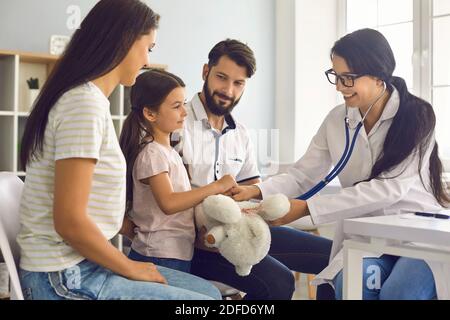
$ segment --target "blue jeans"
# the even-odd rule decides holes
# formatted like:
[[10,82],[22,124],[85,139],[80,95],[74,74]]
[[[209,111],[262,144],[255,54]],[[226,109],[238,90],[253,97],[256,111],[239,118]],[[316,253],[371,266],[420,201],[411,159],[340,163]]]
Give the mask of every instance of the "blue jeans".
[[220,292],[211,284],[207,281],[186,273],[181,272],[163,267],[157,267],[161,274],[166,278],[168,285],[153,282],[133,281],[113,273],[109,270],[87,260],[84,260],[75,266],[61,271],[53,272],[31,272],[20,269],[20,279],[25,299],[46,300],[62,300],[66,299],[75,300],[200,300],[221,299]]
[[128,258],[137,261],[154,263],[156,265],[161,266],[172,269],[188,273],[190,273],[191,261],[182,260],[178,259],[166,258],[161,258],[144,256],[132,249],[131,249],[129,255],[128,253]]
[[[437,295],[432,271],[424,260],[415,259],[404,257],[399,257],[388,255],[384,255],[379,258],[363,258],[363,300],[426,300],[435,299]],[[342,299],[343,289],[343,272],[341,271],[333,280],[335,287],[336,299]]]
[[[217,253],[196,249],[193,256],[191,272],[203,278],[224,283],[246,293],[245,300],[290,300],[295,289],[295,280],[291,270],[300,272],[317,274],[327,266],[331,250],[332,241],[312,234],[285,227],[271,227],[272,240],[269,255],[253,267],[251,272],[248,276],[242,277],[237,274],[233,265]],[[330,286],[326,285],[318,291],[318,298],[325,299],[335,295]]]

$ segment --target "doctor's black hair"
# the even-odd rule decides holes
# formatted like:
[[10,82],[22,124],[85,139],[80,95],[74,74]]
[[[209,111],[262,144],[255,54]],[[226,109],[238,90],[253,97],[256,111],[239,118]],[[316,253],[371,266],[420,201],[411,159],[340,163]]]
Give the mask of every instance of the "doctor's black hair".
[[127,165],[126,182],[126,212],[132,209],[133,195],[133,183],[132,172],[137,156],[147,143],[153,141],[153,131],[150,122],[143,116],[144,108],[154,112],[158,112],[161,105],[172,91],[176,88],[186,86],[182,79],[175,75],[166,71],[159,69],[151,69],[137,76],[136,82],[131,88],[130,96],[131,110],[124,122],[119,141],[121,148],[126,160]]
[[219,61],[222,56],[227,56],[238,65],[246,68],[248,78],[252,77],[256,71],[256,60],[253,52],[250,47],[243,43],[237,40],[231,39],[227,39],[216,44],[211,50],[208,55],[209,60],[208,65],[210,68],[217,65]]
[[27,120],[21,145],[20,156],[21,164],[25,169],[28,162],[41,156],[44,140],[44,134],[48,120],[48,115],[57,101],[65,92],[82,84],[105,75],[119,65],[126,56],[136,40],[158,28],[160,16],[153,11],[144,3],[138,0],[101,0],[92,8],[73,35],[65,51],[51,72]]
[[[382,150],[372,169],[370,176],[366,181],[374,179],[381,179],[380,175],[393,169],[404,161],[410,156],[418,151],[419,159],[418,173],[426,189],[420,170],[423,161],[429,161],[430,186],[436,200],[443,206],[447,206],[450,202],[450,197],[445,190],[442,178],[443,167],[438,155],[438,144],[433,139],[436,121],[435,113],[430,103],[410,93],[403,78],[393,76],[396,63],[393,52],[386,38],[378,31],[371,29],[361,29],[346,35],[337,41],[331,50],[331,58],[335,55],[345,60],[352,73],[370,75],[385,81],[388,89],[392,94],[393,86],[399,92],[400,100],[400,106],[387,133]],[[424,159],[425,153],[430,143],[435,143],[429,159]]]

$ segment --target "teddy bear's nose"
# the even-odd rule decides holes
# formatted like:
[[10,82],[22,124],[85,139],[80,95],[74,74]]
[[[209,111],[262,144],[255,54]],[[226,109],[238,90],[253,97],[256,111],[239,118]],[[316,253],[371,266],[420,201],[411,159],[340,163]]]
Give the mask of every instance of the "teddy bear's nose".
[[215,244],[215,239],[213,235],[209,234],[208,236],[207,234],[206,240],[208,243],[212,245],[213,244]]

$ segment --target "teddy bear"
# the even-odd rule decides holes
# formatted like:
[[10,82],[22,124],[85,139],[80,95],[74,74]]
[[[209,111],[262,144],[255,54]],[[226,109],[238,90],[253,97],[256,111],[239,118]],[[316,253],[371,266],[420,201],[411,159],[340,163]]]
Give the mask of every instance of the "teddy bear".
[[205,246],[212,248],[217,248],[220,254],[231,263],[235,266],[237,274],[241,276],[246,276],[251,273],[252,266],[261,261],[267,254],[269,250],[271,241],[271,236],[269,227],[266,222],[275,220],[285,215],[290,209],[290,203],[287,197],[283,194],[271,195],[266,199],[258,203],[249,201],[235,202],[232,198],[222,195],[215,195],[207,197],[201,204],[196,207],[195,214],[197,229],[205,227],[207,231],[205,235]]

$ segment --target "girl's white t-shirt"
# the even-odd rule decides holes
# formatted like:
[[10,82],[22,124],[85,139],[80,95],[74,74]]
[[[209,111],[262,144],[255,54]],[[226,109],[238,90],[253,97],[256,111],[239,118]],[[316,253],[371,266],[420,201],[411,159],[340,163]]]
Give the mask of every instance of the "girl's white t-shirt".
[[137,156],[133,169],[133,209],[130,215],[133,221],[137,226],[137,234],[132,243],[132,249],[144,256],[163,258],[170,258],[184,260],[192,260],[195,238],[194,209],[192,208],[171,215],[167,215],[161,210],[156,201],[149,185],[144,184],[141,180],[166,172],[171,182],[174,192],[183,192],[191,190],[188,174],[178,153],[172,148],[153,141],[147,144]]

